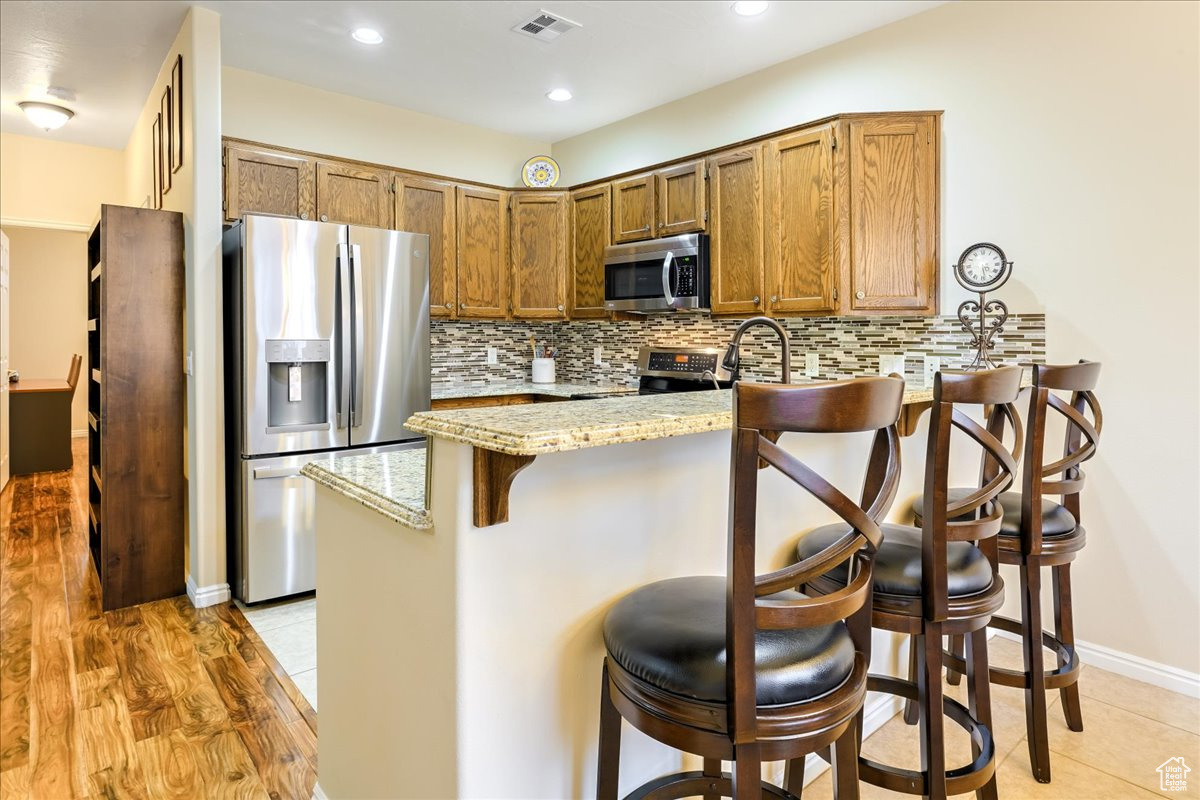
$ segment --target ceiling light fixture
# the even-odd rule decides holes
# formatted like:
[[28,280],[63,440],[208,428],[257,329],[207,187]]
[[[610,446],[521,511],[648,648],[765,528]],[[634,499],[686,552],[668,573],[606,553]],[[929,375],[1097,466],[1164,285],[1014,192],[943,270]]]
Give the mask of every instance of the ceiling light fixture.
[[59,129],[74,116],[74,112],[66,108],[52,104],[40,102],[27,101],[18,103],[18,105],[31,121],[40,128],[49,131]]
[[769,4],[764,0],[739,0],[731,5],[732,11],[737,15],[746,17],[759,15],[766,11]]
[[383,39],[382,35],[376,30],[372,28],[362,27],[351,31],[352,38],[361,43],[371,45],[376,45],[382,43]]
[[564,102],[572,99],[573,95],[568,89],[562,88],[555,88],[548,92],[546,96],[551,100],[557,102]]

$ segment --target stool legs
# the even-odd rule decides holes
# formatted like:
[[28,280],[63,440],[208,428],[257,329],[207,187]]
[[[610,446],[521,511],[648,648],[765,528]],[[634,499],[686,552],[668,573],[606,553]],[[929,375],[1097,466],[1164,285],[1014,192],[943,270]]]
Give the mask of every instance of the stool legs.
[[734,750],[735,756],[735,761],[733,765],[733,800],[761,800],[762,790],[760,745],[756,743],[750,743],[736,746]]
[[[964,657],[964,637],[960,635],[953,635],[949,637],[950,639],[950,652],[961,658]],[[961,679],[961,674],[957,671],[953,669],[947,669],[947,680],[950,685],[958,685]]]
[[[832,745],[832,781],[834,788],[834,797],[838,800],[858,800],[859,796],[858,758],[859,752],[859,734],[857,718]],[[787,789],[800,797],[800,786],[793,791],[789,784]]]
[[1037,781],[1048,784],[1051,780],[1050,758],[1048,739],[1044,660],[1042,647],[1041,578],[1041,565],[1039,556],[1029,555],[1020,566],[1020,578],[1023,660],[1027,680],[1024,692],[1028,744],[1032,773]]
[[920,712],[919,730],[921,757],[921,769],[927,776],[927,792],[924,796],[930,800],[944,800],[947,796],[945,780],[946,764],[945,760],[942,670],[942,626],[938,623],[928,622],[919,640],[916,677]]
[[[918,655],[917,651],[920,646],[920,637],[915,634],[909,637],[909,663],[908,670],[909,680],[915,682],[916,678]],[[919,720],[919,709],[917,701],[906,699],[904,703],[903,718],[907,725],[916,725]]]
[[[1073,651],[1075,646],[1073,631],[1072,599],[1070,577],[1070,562],[1052,568],[1052,573],[1055,626],[1056,638]],[[1078,685],[1077,682],[1059,689],[1065,718],[1070,730],[1078,732],[1083,731],[1083,724]]]
[[607,662],[603,666],[600,705],[599,753],[597,777],[597,800],[617,800],[621,725],[621,716],[611,700]]
[[[702,774],[706,777],[717,778],[721,778],[721,761],[717,759],[704,758],[703,763]],[[706,794],[702,796],[703,800],[717,800],[720,795],[712,794]]]
[[788,761],[785,766],[784,787],[788,792],[800,798],[804,783],[806,757],[802,756]]
[[[983,627],[964,636],[954,636],[953,639],[965,647],[969,709],[972,717],[989,730],[993,730],[992,722],[990,688],[987,647],[987,628]],[[976,791],[977,800],[997,800],[997,785],[994,773],[987,782]],[[972,755],[977,759],[982,751],[972,738]]]

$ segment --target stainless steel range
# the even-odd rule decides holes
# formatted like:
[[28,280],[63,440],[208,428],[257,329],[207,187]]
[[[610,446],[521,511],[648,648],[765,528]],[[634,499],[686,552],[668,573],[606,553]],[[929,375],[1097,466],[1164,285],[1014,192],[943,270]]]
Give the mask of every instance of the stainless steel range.
[[663,346],[644,346],[640,349],[638,358],[639,394],[643,395],[731,388],[732,383],[731,372],[721,365],[723,351],[717,348],[676,347]]

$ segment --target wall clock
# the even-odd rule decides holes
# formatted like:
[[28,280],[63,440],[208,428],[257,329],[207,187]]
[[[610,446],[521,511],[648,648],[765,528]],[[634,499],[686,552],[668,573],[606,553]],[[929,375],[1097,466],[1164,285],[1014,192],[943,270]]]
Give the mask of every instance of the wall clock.
[[1013,262],[1007,260],[1001,248],[994,244],[983,242],[966,247],[953,269],[956,280],[965,288],[978,293],[980,299],[964,301],[959,307],[958,316],[962,328],[972,336],[971,345],[976,351],[972,362],[964,369],[975,370],[993,368],[997,366],[990,356],[994,337],[1003,331],[1003,326],[1009,316],[1006,304],[999,300],[986,300],[987,293],[1002,286],[1010,277]]
[[542,155],[530,158],[524,165],[522,169],[522,179],[525,186],[536,188],[546,188],[555,186],[559,180],[560,172],[557,162],[549,156]]

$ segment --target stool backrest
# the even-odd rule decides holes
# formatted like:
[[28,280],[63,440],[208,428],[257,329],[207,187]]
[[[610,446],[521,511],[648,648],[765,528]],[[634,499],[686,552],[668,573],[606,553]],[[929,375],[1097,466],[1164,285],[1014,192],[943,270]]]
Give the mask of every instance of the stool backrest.
[[67,381],[73,395],[77,385],[82,363],[82,357],[78,354],[74,354],[72,359],[67,378]]
[[[1022,493],[1021,536],[1023,553],[1036,554],[1042,551],[1041,500],[1044,494],[1063,496],[1062,504],[1074,517],[1077,523],[1081,522],[1079,497],[1086,476],[1079,466],[1096,455],[1103,424],[1102,410],[1094,391],[1101,369],[1100,363],[1083,360],[1074,365],[1033,365],[1033,384],[1027,421],[1028,435]],[[1063,456],[1049,464],[1045,463],[1046,420],[1051,409],[1066,419],[1066,429]],[[1070,400],[1065,400],[1054,392],[1069,393]]]
[[[808,385],[735,383],[733,389],[733,428],[731,470],[727,611],[729,728],[735,743],[753,738],[756,724],[755,630],[816,627],[856,617],[850,631],[860,652],[869,652],[871,565],[882,536],[878,523],[894,500],[899,477],[899,443],[896,425],[902,405],[904,381],[894,376]],[[852,527],[846,535],[817,554],[764,576],[755,574],[758,467],[760,458],[807,491]],[[841,433],[874,431],[861,502],[855,502],[764,434],[772,432]],[[849,561],[850,575],[845,589],[822,597],[790,600],[766,598],[779,591],[796,587]]]
[[[983,371],[941,371],[935,377],[925,468],[922,523],[922,607],[924,616],[931,621],[946,620],[949,610],[947,575],[947,543],[951,541],[976,541],[991,563],[994,575],[998,570],[998,555],[995,537],[1001,529],[1003,511],[996,498],[1015,482],[1021,445],[1021,428],[1015,404],[1020,388],[1021,368],[1012,366]],[[952,437],[956,429],[983,448],[980,488],[952,503],[949,498],[949,472]],[[964,413],[957,405],[991,405],[986,428]],[[1003,442],[1006,423],[1012,427],[1014,442],[1010,449]]]

